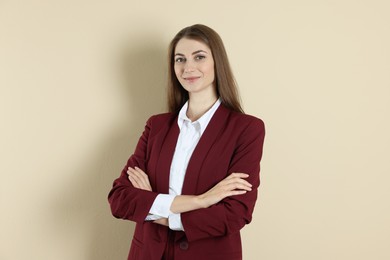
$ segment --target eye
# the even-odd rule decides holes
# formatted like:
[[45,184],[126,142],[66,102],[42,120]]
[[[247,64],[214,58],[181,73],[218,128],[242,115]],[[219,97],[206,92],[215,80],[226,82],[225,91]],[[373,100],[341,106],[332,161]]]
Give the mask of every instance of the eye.
[[197,60],[201,60],[207,58],[203,55],[198,55],[194,58]]
[[176,64],[177,63],[181,63],[185,61],[185,59],[181,57],[179,57],[175,59]]

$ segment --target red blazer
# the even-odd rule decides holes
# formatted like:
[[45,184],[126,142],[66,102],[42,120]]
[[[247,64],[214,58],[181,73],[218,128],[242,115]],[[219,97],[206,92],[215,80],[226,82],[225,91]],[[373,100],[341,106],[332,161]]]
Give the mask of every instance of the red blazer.
[[[198,195],[204,193],[230,174],[234,172],[242,172],[250,175],[247,180],[253,185],[252,190],[243,195],[229,197],[208,208],[195,210],[181,214],[182,223],[185,231],[175,232],[175,259],[196,260],[229,260],[242,259],[240,229],[251,221],[252,215],[257,197],[257,189],[260,183],[260,163],[265,132],[264,125],[260,119],[247,115],[231,111],[221,104],[210,121],[191,157],[187,169],[182,190],[182,195]],[[160,193],[168,194],[170,167],[179,133],[177,122],[177,114],[168,113],[153,116],[149,119],[133,155],[130,157],[119,178],[114,181],[112,189],[109,194],[109,201],[112,213],[115,217],[137,222],[128,259],[143,260],[161,260],[166,244],[169,228],[145,220],[156,197]],[[128,179],[127,170],[129,166],[137,166],[148,174],[153,192],[146,191],[134,188]]]

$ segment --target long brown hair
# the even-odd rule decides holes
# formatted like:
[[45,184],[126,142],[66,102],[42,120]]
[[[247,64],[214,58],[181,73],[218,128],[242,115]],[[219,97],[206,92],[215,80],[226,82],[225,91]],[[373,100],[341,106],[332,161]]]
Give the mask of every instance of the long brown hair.
[[189,97],[188,93],[180,84],[175,74],[174,67],[174,58],[176,46],[180,39],[187,38],[201,41],[209,47],[212,53],[214,61],[215,80],[216,84],[217,93],[223,105],[232,110],[240,113],[244,113],[241,104],[237,87],[237,84],[233,75],[222,40],[218,34],[212,29],[204,25],[196,24],[181,30],[172,40],[169,46],[168,59],[169,66],[168,71],[168,108],[170,112],[178,112]]

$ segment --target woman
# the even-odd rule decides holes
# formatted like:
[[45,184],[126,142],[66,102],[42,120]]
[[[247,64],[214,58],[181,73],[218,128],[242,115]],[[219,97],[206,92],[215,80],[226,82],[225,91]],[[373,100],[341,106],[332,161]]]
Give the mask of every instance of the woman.
[[115,217],[135,221],[136,226],[128,259],[159,260],[163,259],[210,260],[229,260],[242,259],[240,229],[251,221],[252,214],[257,197],[257,189],[260,183],[260,162],[265,131],[263,122],[257,118],[244,114],[240,104],[234,79],[222,41],[218,34],[209,27],[197,24],[183,29],[173,39],[169,48],[169,88],[168,99],[169,113],[152,116],[149,120],[133,154],[129,159],[119,178],[115,180],[109,197],[112,213]]

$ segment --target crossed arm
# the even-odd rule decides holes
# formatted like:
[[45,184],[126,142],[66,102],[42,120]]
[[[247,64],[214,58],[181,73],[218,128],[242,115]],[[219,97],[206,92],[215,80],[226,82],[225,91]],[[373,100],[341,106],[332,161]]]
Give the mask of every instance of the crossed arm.
[[[244,179],[250,176],[244,173],[232,173],[209,190],[201,195],[182,195],[176,196],[172,203],[170,210],[174,213],[182,213],[203,208],[207,208],[219,202],[227,197],[245,194],[246,192],[251,191],[252,185]],[[138,167],[133,168],[129,167],[127,171],[129,180],[135,188],[136,188],[148,191],[152,191],[152,189],[147,174]],[[155,220],[154,223],[162,225],[168,226],[168,218],[162,218],[161,219]]]

